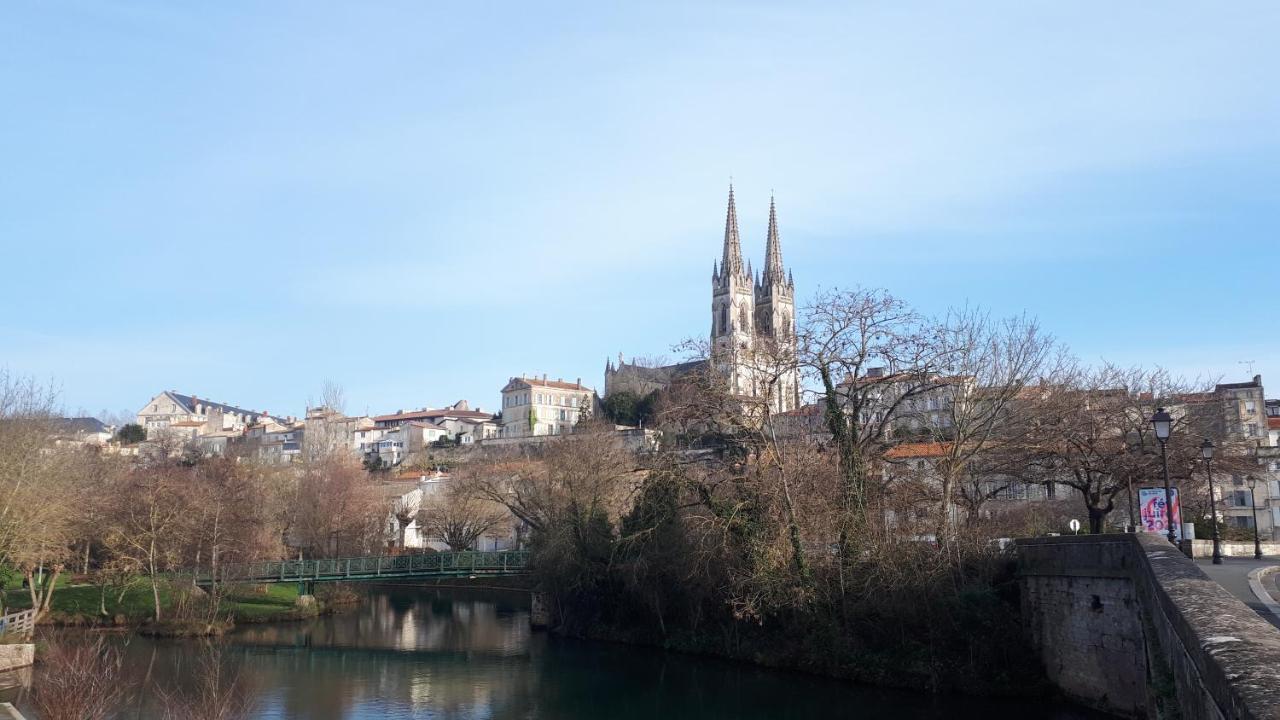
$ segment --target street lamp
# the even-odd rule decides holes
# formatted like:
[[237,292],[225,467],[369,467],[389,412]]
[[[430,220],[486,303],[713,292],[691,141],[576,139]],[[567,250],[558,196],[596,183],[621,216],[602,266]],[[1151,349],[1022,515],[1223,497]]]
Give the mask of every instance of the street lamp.
[[1216,515],[1216,502],[1211,465],[1215,449],[1214,445],[1210,439],[1206,438],[1201,445],[1201,454],[1204,461],[1209,483],[1209,507],[1211,514],[1211,519],[1213,550],[1212,560],[1213,564],[1222,564],[1222,557],[1220,547],[1220,537]]
[[1172,496],[1167,460],[1166,444],[1170,436],[1173,417],[1161,407],[1156,410],[1151,419],[1156,437],[1160,444],[1166,500],[1166,508],[1167,538],[1172,544],[1177,545],[1178,541],[1174,531],[1174,520]]
[[1255,559],[1262,559],[1262,552],[1260,546],[1259,532],[1257,510],[1255,489],[1257,484],[1257,478],[1250,474],[1247,478],[1247,483],[1250,490],[1251,502],[1254,525],[1254,540],[1255,548],[1254,555]]

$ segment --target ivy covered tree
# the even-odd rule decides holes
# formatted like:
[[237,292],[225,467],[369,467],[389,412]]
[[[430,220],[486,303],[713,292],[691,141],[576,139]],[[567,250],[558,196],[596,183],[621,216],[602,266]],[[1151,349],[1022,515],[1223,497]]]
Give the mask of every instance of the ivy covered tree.
[[138,423],[129,423],[122,426],[116,433],[116,440],[125,445],[132,445],[146,440],[146,432]]
[[631,391],[624,391],[611,394],[603,400],[603,413],[606,419],[616,424],[634,426],[652,426],[656,420],[659,391],[655,390],[642,397]]

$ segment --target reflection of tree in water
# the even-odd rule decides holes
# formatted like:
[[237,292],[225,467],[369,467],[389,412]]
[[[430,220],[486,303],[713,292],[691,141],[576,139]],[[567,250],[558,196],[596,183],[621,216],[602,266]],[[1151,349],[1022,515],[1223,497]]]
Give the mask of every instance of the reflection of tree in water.
[[491,600],[458,600],[436,590],[396,590],[389,592],[372,594],[355,612],[320,618],[304,625],[277,625],[247,628],[236,632],[232,639],[239,644],[321,648],[328,647],[387,649],[427,652],[458,652],[520,655],[526,653],[530,634],[527,611],[503,606]]
[[293,626],[285,624],[248,628],[236,632],[231,638],[268,691],[263,697],[262,714],[290,718],[416,717],[430,712],[432,717],[465,719],[526,716],[518,710],[529,707],[535,678],[528,656],[530,635],[527,610],[492,599],[476,600],[437,590],[399,589],[375,593],[356,611]]
[[[259,689],[257,718],[340,720],[439,718],[447,720],[694,720],[790,718],[901,718],[908,720],[963,718],[1038,720],[1077,720],[1091,716],[1038,701],[1005,704],[862,688],[837,681],[617,644],[578,642],[528,632],[527,609],[506,606],[494,597],[407,589],[375,593],[359,611],[311,622],[246,628],[229,636],[222,658],[244,668]],[[152,642],[139,638],[130,641],[128,666],[139,688],[147,676],[161,684],[179,681],[198,651],[198,643],[183,641]],[[153,710],[137,709],[122,716],[145,720],[158,717]]]

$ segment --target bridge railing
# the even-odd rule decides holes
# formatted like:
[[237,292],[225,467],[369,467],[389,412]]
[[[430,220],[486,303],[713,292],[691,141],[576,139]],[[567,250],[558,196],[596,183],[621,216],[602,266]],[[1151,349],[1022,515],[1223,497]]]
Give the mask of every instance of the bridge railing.
[[[492,552],[462,551],[380,556],[231,564],[218,568],[218,580],[222,582],[284,582],[317,580],[368,579],[383,576],[393,577],[419,575],[505,574],[523,572],[528,562],[528,551],[498,551]],[[196,582],[206,584],[214,580],[209,570],[197,574]]]
[[31,609],[0,616],[0,635],[30,636],[35,630],[36,611]]

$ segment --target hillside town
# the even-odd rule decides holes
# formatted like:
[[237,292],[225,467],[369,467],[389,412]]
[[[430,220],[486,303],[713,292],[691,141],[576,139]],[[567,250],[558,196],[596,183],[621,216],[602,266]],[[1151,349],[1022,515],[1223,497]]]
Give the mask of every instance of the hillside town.
[[0,11],[0,720],[1280,720],[1280,344],[1265,311],[1280,253],[1276,190],[1280,185],[1280,2],[1171,3],[381,2],[176,3],[153,0],[2,3]]
[[[496,412],[462,399],[441,407],[399,408],[382,415],[345,415],[340,407],[316,405],[297,415],[274,413],[172,390],[161,391],[141,404],[132,427],[112,427],[95,418],[65,418],[59,442],[92,445],[110,453],[137,454],[158,443],[179,452],[293,467],[335,451],[362,465],[386,489],[392,505],[416,515],[424,499],[449,483],[449,468],[466,463],[468,455],[504,447],[537,446],[572,433],[583,423],[606,425],[625,447],[640,454],[681,447],[682,437],[654,409],[711,375],[720,380],[742,414],[758,426],[767,423],[778,438],[823,446],[833,442],[825,407],[830,394],[847,413],[856,413],[877,453],[879,480],[885,487],[924,482],[930,496],[941,492],[943,469],[964,460],[965,480],[945,493],[946,512],[956,523],[968,516],[1000,514],[1004,507],[1050,501],[1068,501],[1096,490],[1053,475],[1033,477],[993,462],[983,469],[980,457],[998,455],[992,448],[972,449],[965,424],[996,425],[980,408],[1011,415],[1035,404],[1046,391],[1027,378],[991,378],[1007,387],[984,386],[981,374],[942,374],[927,370],[858,364],[826,394],[821,387],[804,387],[797,349],[795,283],[783,260],[776,206],[771,199],[762,271],[744,261],[734,191],[730,186],[721,256],[712,271],[712,334],[704,345],[706,356],[667,366],[619,358],[606,360],[602,395],[581,379],[512,375],[497,391]],[[1260,374],[1248,380],[1169,392],[1158,400],[1196,436],[1246,454],[1245,465],[1232,465],[1215,492],[1215,511],[1226,528],[1280,541],[1280,399],[1267,399]],[[1106,418],[1116,395],[1148,414],[1156,408],[1151,392],[1124,387],[1119,376],[1115,387],[1075,388],[1080,397],[1097,408],[1095,418]],[[1108,489],[1108,528],[1138,527],[1138,487],[1159,485],[1156,477],[1137,477],[1122,490]],[[414,523],[408,530],[388,520],[389,545],[410,548],[447,546]],[[516,548],[524,528],[514,519],[475,542],[478,549]],[[692,457],[708,448],[683,448]],[[886,509],[889,523],[903,519]]]

